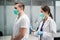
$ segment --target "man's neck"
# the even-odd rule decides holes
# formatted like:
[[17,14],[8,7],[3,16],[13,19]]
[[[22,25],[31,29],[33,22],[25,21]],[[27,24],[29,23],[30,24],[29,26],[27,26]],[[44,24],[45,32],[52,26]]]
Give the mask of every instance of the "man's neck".
[[23,11],[22,11],[18,14],[18,18],[23,15]]

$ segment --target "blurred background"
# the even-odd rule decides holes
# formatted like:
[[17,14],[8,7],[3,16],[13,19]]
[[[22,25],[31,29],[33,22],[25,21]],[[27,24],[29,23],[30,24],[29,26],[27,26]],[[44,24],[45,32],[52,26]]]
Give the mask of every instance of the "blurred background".
[[27,15],[29,16],[31,24],[34,30],[35,29],[37,28],[37,24],[36,26],[34,21],[39,18],[40,11],[40,7],[43,5],[48,5],[50,7],[51,11],[52,14],[57,25],[57,33],[59,33],[60,31],[60,0],[0,0],[0,34],[1,32],[3,36],[8,36],[12,35],[13,31],[12,33],[13,24],[14,26],[14,21],[16,17],[16,14],[15,16],[13,12],[14,8],[14,3],[17,2],[23,2],[25,5],[25,10],[24,10]]

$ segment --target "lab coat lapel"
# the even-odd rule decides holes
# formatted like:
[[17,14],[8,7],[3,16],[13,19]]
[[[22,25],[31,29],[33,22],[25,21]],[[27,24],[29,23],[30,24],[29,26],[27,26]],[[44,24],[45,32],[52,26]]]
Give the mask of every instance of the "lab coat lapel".
[[49,18],[48,16],[48,18],[45,22],[43,28],[46,28],[49,23],[50,16]]
[[40,31],[43,21],[40,23],[39,30]]

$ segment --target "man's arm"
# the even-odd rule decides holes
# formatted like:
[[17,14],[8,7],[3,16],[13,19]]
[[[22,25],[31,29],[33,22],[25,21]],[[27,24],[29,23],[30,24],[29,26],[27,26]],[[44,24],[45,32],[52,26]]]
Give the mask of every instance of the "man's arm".
[[27,30],[26,28],[21,28],[18,35],[13,39],[16,40],[21,40],[24,36]]
[[14,36],[11,36],[11,40],[14,40],[13,37]]

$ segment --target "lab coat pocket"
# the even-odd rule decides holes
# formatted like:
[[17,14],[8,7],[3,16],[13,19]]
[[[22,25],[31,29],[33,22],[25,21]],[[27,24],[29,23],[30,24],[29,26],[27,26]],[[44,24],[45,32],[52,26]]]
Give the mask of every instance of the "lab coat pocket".
[[52,38],[51,33],[45,32],[43,34],[43,40],[52,40],[53,36]]
[[43,37],[52,37],[52,34],[48,32],[43,32]]

